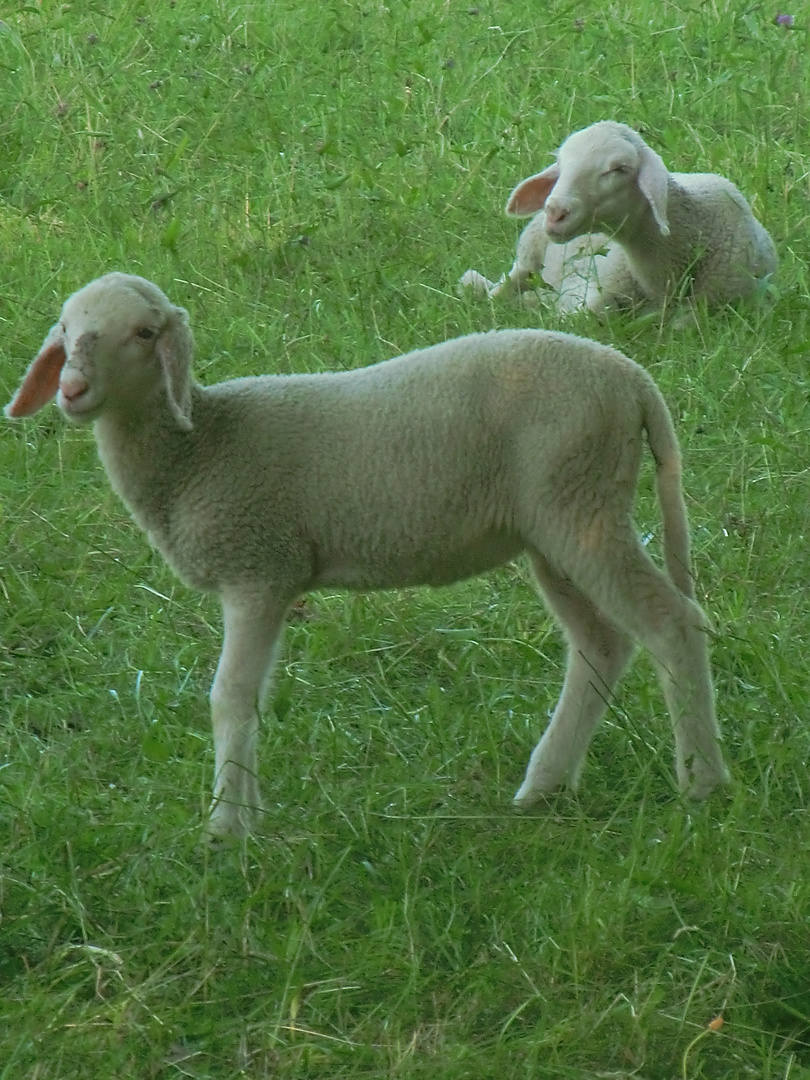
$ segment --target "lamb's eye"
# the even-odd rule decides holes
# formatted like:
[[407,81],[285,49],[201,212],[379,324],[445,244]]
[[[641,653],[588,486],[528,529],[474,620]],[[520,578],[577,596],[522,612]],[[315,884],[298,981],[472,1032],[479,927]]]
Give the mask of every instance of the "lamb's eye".
[[142,328],[137,331],[137,336],[141,339],[147,341],[152,339],[155,335],[155,331],[149,328]]

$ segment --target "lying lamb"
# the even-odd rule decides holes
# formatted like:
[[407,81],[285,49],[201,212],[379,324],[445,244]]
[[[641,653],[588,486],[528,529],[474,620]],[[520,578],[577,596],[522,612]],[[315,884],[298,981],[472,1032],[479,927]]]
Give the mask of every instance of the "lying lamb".
[[[259,800],[256,753],[259,714],[288,608],[303,592],[320,586],[369,589],[450,583],[526,553],[547,601],[566,631],[570,654],[562,696],[515,799],[525,806],[564,783],[576,785],[591,736],[638,638],[657,663],[674,727],[678,784],[690,797],[703,797],[726,777],[714,712],[705,617],[693,599],[678,446],[667,407],[649,374],[621,354],[589,340],[543,331],[502,331],[464,337],[365,368],[337,373],[242,378],[203,388],[191,378],[192,340],[186,313],[143,278],[112,272],[71,295],[5,412],[12,417],[31,416],[52,399],[73,423],[93,423],[98,450],[113,486],[149,538],[184,581],[219,595],[224,613],[224,646],[210,695],[217,767],[210,827],[215,834],[245,832]],[[645,431],[656,462],[667,574],[655,567],[634,533],[631,514]]]
[[463,274],[460,284],[489,297],[525,291],[535,273],[557,293],[557,305],[561,312],[587,308],[599,315],[606,310],[643,303],[661,307],[675,297],[701,298],[718,305],[752,293],[778,267],[773,239],[754,216],[745,198],[729,180],[714,174],[669,173],[660,157],[629,126],[604,120],[569,136],[559,149],[556,163],[522,182],[512,191],[505,213],[518,217],[537,213],[519,237],[515,262],[508,275],[494,284],[472,269]]

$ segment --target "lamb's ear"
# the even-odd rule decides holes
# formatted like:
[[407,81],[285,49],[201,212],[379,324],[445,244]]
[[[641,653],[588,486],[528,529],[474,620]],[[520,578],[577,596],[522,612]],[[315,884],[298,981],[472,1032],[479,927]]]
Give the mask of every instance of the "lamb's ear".
[[191,409],[191,376],[190,372],[193,354],[193,339],[188,323],[188,314],[185,309],[173,306],[170,316],[156,343],[155,351],[160,360],[163,369],[170,409],[181,429],[187,431],[192,430]]
[[555,163],[541,172],[522,181],[513,191],[510,196],[505,209],[506,215],[518,217],[525,216],[535,213],[543,208],[548,197],[559,177],[559,165]]
[[668,236],[670,232],[667,214],[668,171],[663,161],[658,154],[646,145],[639,151],[640,165],[637,179],[640,190],[649,204],[656,222],[662,235]]
[[38,354],[29,367],[20,385],[11,401],[5,407],[4,412],[6,416],[13,418],[25,417],[33,415],[54,398],[58,390],[60,374],[66,359],[66,355],[61,328],[57,323],[51,330]]

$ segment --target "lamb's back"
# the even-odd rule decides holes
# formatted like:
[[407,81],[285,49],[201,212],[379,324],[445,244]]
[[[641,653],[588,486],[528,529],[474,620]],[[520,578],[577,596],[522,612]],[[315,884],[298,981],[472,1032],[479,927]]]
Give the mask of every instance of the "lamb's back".
[[626,372],[637,366],[604,346],[568,335],[533,331],[503,331],[458,339],[365,368],[340,373],[239,379],[195,392],[187,478],[173,518],[174,565],[188,578],[204,567],[209,587],[224,574],[272,576],[295,582],[295,590],[328,583],[364,587],[454,580],[502,561],[522,548],[521,524],[516,515],[527,466],[539,497],[571,453],[571,431],[579,444],[601,428],[611,385],[618,379],[626,396]]

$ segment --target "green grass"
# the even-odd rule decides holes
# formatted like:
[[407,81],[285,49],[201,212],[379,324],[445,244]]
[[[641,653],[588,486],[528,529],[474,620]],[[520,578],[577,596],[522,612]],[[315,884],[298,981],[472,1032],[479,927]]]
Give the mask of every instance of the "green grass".
[[[260,752],[267,809],[253,840],[212,852],[201,834],[213,766],[206,697],[220,642],[217,606],[174,581],[107,488],[89,431],[67,428],[54,409],[2,431],[0,457],[0,1078],[469,1078],[809,1080],[810,1076],[810,937],[808,552],[810,476],[806,5],[796,5],[794,30],[773,25],[774,9],[729,3],[447,2],[165,0],[59,4],[44,0],[7,11],[0,29],[1,390],[9,397],[68,293],[110,268],[144,273],[190,310],[203,382],[253,372],[353,367],[473,329],[536,323],[537,314],[458,299],[454,282],[471,265],[493,278],[510,265],[517,229],[500,211],[514,182],[545,165],[568,131],[609,116],[639,127],[674,169],[724,172],[738,183],[774,235],[783,259],[771,300],[705,316],[686,330],[654,319],[572,317],[564,327],[616,344],[650,369],[668,397],[681,437],[701,599],[713,621],[717,695],[734,782],[705,806],[686,806],[675,793],[671,736],[651,666],[640,657],[593,744],[579,797],[559,795],[540,814],[514,814],[508,803],[561,684],[563,648],[519,564],[453,589],[364,596],[318,594],[290,629]],[[655,530],[658,519],[646,471],[638,507],[639,530]]]

